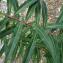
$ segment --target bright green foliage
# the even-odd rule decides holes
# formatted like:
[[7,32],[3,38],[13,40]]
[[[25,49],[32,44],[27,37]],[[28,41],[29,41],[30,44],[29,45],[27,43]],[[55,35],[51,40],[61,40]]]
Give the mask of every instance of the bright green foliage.
[[[0,21],[0,40],[3,44],[2,48],[0,50],[0,58],[4,52],[5,54],[5,59],[4,63],[13,63],[13,61],[17,58],[21,56],[22,58],[22,63],[29,63],[31,59],[33,63],[39,63],[42,58],[42,56],[46,57],[47,63],[63,63],[63,6],[61,7],[60,14],[56,22],[57,23],[52,24],[48,23],[48,16],[47,5],[45,1],[43,0],[27,0],[19,6],[18,0],[6,0],[7,2],[7,12],[6,14],[1,12],[0,10],[0,16],[6,16],[1,20]],[[24,16],[23,17],[22,12],[24,12],[27,11],[26,16]],[[28,23],[29,21],[29,19],[33,18],[31,17],[35,18],[31,21],[33,22]],[[12,14],[11,10],[12,12],[13,10],[14,14],[15,15],[11,16],[8,15]],[[57,32],[58,29],[58,34]],[[3,0],[0,0],[1,1]],[[43,52],[45,53],[42,53]]]

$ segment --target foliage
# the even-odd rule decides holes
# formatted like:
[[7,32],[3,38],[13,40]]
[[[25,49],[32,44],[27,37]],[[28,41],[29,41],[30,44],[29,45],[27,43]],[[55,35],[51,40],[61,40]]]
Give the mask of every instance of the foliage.
[[[26,0],[23,4],[22,3],[19,7],[18,2],[17,0],[7,0],[7,13],[4,13],[0,12],[0,16],[6,16],[1,20],[0,21],[0,39],[2,43],[3,41],[3,46],[0,51],[0,55],[1,57],[4,52],[5,54],[5,59],[4,63],[11,63],[15,60],[14,59],[20,56],[22,56],[23,60],[22,63],[29,63],[30,59],[32,59],[33,63],[39,63],[41,59],[41,53],[43,52],[40,52],[41,50],[45,52],[44,55],[46,57],[47,61],[47,63],[63,63],[63,59],[62,61],[63,57],[63,5],[61,8],[60,14],[56,22],[56,23],[51,24],[49,23],[48,22],[48,15],[47,6],[44,0]],[[27,8],[27,12],[26,15],[27,16],[22,16],[23,12],[25,12],[26,10]],[[14,14],[13,16],[9,15],[12,13],[11,10],[15,13]],[[33,16],[34,20],[33,18],[32,22],[29,22],[29,18],[30,20]],[[58,29],[58,34],[57,32]]]

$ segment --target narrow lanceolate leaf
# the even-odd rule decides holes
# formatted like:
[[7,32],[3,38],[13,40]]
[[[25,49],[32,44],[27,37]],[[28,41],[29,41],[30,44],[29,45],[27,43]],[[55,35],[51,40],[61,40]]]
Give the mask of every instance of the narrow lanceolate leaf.
[[18,44],[17,44],[14,51],[12,56],[11,63],[13,63],[13,62],[16,57],[17,52],[18,48]]
[[33,4],[38,0],[28,0],[24,2],[18,9],[16,13],[17,14],[29,7],[29,6]]
[[23,63],[29,63],[30,60],[32,56],[33,52],[35,48],[36,42],[36,34],[33,38],[33,41],[31,45],[31,42],[29,48],[28,48],[26,53],[25,54],[23,61]]
[[12,5],[11,4],[11,0],[7,0],[7,13],[10,14],[11,13],[11,9]]
[[63,7],[62,5],[60,12],[60,14],[56,22],[57,23],[62,23],[63,21]]
[[32,57],[33,61],[32,59],[33,63],[39,63],[41,58],[40,52],[40,48],[36,47],[35,47],[33,56]]
[[3,26],[5,26],[8,20],[8,18],[4,18],[4,19],[0,21],[0,27]]
[[27,21],[30,17],[31,19],[31,15],[32,17],[37,4],[37,2],[35,2],[35,3],[30,6],[29,7],[26,15],[26,19]]
[[0,51],[0,58],[4,52],[5,44],[4,44]]
[[15,27],[16,26],[13,26],[0,32],[0,38],[2,38],[6,36],[7,35],[11,34],[13,31]]
[[7,47],[5,51],[5,56],[6,54],[5,59],[4,63],[7,63],[7,57],[9,52],[12,45],[12,42],[10,42],[9,45],[7,43]]
[[0,51],[0,55],[1,57],[4,52],[5,54],[7,49],[8,51],[8,38],[7,40],[5,36],[2,40],[3,42],[4,40],[4,44]]
[[38,25],[40,20],[41,14],[41,7],[39,1],[37,1],[37,4],[35,10],[35,16],[36,22]]
[[11,0],[12,2],[13,8],[14,6],[14,11],[16,12],[19,6],[18,5],[18,0]]
[[60,61],[58,59],[59,56],[58,56],[55,46],[54,48],[55,44],[54,46],[54,41],[52,40],[51,39],[49,35],[48,35],[46,31],[45,33],[45,29],[36,27],[35,29],[37,33],[40,37],[43,42],[49,50],[49,51],[53,58],[54,62],[55,63],[60,63]]
[[47,7],[47,6],[45,2],[46,1],[42,1],[42,13],[43,21],[43,25],[46,26],[48,18]]
[[63,24],[62,23],[60,24],[52,24],[47,26],[46,28],[55,29],[56,28],[63,29]]
[[[12,3],[14,10],[14,14],[15,14],[18,9],[19,5],[18,7],[18,0],[11,0],[12,2]],[[14,15],[17,16],[15,17],[19,18],[19,14]]]
[[47,52],[45,56],[46,56],[47,60],[47,63],[53,63],[53,60],[49,52]]
[[17,45],[21,35],[22,28],[22,24],[20,22],[17,26],[18,29],[17,30],[15,37],[13,37],[11,41],[12,43],[12,45],[10,49],[9,53],[7,57],[7,62],[10,63],[10,62],[12,58],[13,53],[16,47],[16,45]]

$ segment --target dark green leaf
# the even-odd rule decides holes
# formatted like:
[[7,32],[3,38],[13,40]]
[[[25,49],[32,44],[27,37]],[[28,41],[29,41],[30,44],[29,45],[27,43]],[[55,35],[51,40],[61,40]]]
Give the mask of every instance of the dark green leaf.
[[60,24],[52,24],[47,26],[46,28],[55,29],[55,28],[58,29],[56,28],[63,29],[63,24],[62,23]]
[[13,31],[15,27],[16,26],[13,26],[0,32],[0,38],[2,38],[6,36],[7,35],[11,34]]
[[45,29],[36,27],[35,29],[37,33],[37,35],[38,33],[40,37],[43,42],[49,50],[49,51],[51,54],[53,58],[54,62],[54,63],[58,63],[61,62],[57,59],[60,57],[56,55],[58,55],[55,47],[54,48],[55,44],[54,46],[54,41],[52,40],[51,39],[49,35],[48,35],[46,31],[45,33]]
[[13,8],[14,6],[14,11],[16,12],[17,11],[19,6],[18,5],[18,1],[16,0],[11,0],[12,2]]
[[13,37],[11,41],[12,43],[12,47],[11,45],[10,51],[7,57],[8,61],[7,59],[7,62],[11,62],[12,56],[16,46],[17,45],[21,35],[22,28],[22,24],[20,22],[17,26],[18,29],[17,30],[15,37]]
[[7,0],[7,13],[10,14],[11,13],[11,9],[12,5],[11,4],[11,0]]
[[46,1],[42,1],[42,13],[43,21],[43,25],[46,26],[48,18],[47,6],[45,2]]
[[36,43],[36,34],[33,38],[33,40],[32,45],[30,42],[30,45],[27,51],[27,53],[25,53],[25,56],[23,60],[23,63],[29,63],[30,60],[32,56]]
[[27,0],[29,1],[25,1],[18,9],[16,13],[17,14],[29,7],[29,6],[33,4],[38,0]]
[[62,23],[63,21],[63,4],[60,11],[60,14],[56,22],[57,23]]
[[0,58],[4,52],[5,44],[4,44],[0,51]]
[[31,19],[31,15],[32,17],[37,4],[37,2],[36,2],[30,6],[29,7],[27,12],[26,19],[27,21],[30,17]]
[[40,20],[41,14],[41,7],[39,1],[36,2],[38,2],[35,9],[35,16],[36,22],[38,25]]

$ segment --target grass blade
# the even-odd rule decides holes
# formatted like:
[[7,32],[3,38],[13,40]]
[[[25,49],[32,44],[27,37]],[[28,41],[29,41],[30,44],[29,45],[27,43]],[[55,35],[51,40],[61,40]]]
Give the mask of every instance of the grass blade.
[[45,2],[46,1],[42,1],[42,12],[43,22],[44,28],[46,26],[48,18],[47,6]]
[[12,2],[13,8],[14,6],[14,11],[16,12],[17,11],[19,6],[18,5],[18,1],[16,0],[11,0]]
[[0,32],[0,38],[2,38],[6,36],[7,35],[11,34],[13,31],[15,27],[16,26],[13,26]]
[[21,35],[22,28],[22,24],[20,22],[17,26],[18,29],[17,30],[16,34],[14,38],[13,37],[11,41],[12,43],[12,47],[11,45],[10,51],[7,57],[7,62],[9,62],[10,63],[12,58],[12,56],[16,46],[17,45]]
[[26,54],[25,55],[24,60],[23,58],[23,63],[29,63],[30,60],[34,50],[36,43],[36,34],[33,38],[33,40],[32,45],[31,43],[28,49]]
[[38,0],[29,0],[27,1],[26,1],[20,6],[16,12],[16,14],[17,14],[24,10],[37,1]]
[[0,58],[4,52],[5,45],[3,45],[2,49],[0,51]]
[[60,14],[56,22],[57,23],[62,23],[63,21],[63,4],[60,11]]
[[12,5],[10,0],[7,0],[7,14],[10,14],[11,13],[11,9]]
[[54,28],[58,29],[56,28],[63,29],[63,24],[53,24],[49,25],[45,28],[56,29]]
[[36,22],[38,25],[40,20],[41,14],[41,7],[39,1],[37,1],[37,4],[35,10],[35,16]]
[[52,58],[53,56],[54,63],[60,63],[59,59],[58,61],[59,56],[58,56],[56,48],[53,46],[55,46],[53,40],[52,41],[49,35],[48,37],[48,35],[45,31],[45,29],[41,28],[41,29],[37,27],[35,28],[37,29],[35,29],[37,33],[40,37],[43,42],[49,50],[50,54],[51,52]]
[[30,17],[31,19],[31,17],[33,14],[36,7],[37,2],[36,2],[30,6],[29,7],[27,12],[26,19],[27,21]]

